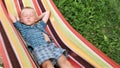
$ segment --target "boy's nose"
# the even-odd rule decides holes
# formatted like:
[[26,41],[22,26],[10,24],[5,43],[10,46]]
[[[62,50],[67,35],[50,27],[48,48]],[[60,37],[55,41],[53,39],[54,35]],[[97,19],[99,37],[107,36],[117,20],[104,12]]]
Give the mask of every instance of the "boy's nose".
[[30,19],[30,17],[27,17],[27,19]]

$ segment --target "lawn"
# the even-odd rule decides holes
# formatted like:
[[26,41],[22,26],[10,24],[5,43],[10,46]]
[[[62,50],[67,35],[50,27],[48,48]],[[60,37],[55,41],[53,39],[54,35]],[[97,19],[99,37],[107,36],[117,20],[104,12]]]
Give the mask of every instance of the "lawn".
[[120,0],[53,0],[56,5],[65,18],[72,26],[75,29],[89,41],[99,49],[112,59],[119,64],[120,64],[120,4]]

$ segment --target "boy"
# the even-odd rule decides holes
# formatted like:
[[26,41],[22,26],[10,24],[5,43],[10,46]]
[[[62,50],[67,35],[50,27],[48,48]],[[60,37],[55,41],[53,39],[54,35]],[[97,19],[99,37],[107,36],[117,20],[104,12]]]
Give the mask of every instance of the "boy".
[[54,68],[54,65],[57,63],[58,64],[60,68],[73,68],[69,61],[67,59],[64,54],[65,54],[65,50],[61,48],[55,47],[57,46],[53,43],[48,43],[46,42],[50,40],[46,39],[45,35],[44,34],[46,33],[45,28],[50,15],[50,11],[47,11],[43,13],[39,16],[38,17],[34,9],[30,7],[25,7],[25,8],[21,10],[20,18],[19,22],[14,16],[10,15],[11,19],[13,22],[15,26],[19,31],[26,42],[28,46],[32,47],[33,51],[32,49],[32,53],[35,57],[37,61],[42,67],[43,68]]

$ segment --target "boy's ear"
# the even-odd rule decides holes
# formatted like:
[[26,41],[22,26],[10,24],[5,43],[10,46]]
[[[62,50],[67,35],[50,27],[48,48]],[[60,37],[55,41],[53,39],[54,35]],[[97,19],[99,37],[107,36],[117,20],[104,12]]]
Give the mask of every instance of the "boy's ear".
[[21,17],[20,19],[19,17],[19,21],[22,22],[23,22]]
[[36,22],[40,20],[39,19],[37,15],[36,18],[35,22],[36,20]]

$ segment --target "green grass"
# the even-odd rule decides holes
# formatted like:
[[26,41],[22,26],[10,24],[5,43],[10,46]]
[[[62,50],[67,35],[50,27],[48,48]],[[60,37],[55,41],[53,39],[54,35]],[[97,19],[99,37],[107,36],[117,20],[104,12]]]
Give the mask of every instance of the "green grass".
[[60,11],[64,16],[67,21],[71,24],[74,29],[75,29],[89,41],[98,48],[102,51],[108,56],[112,59],[119,64],[120,64],[120,4],[120,0],[53,0],[56,5]]

